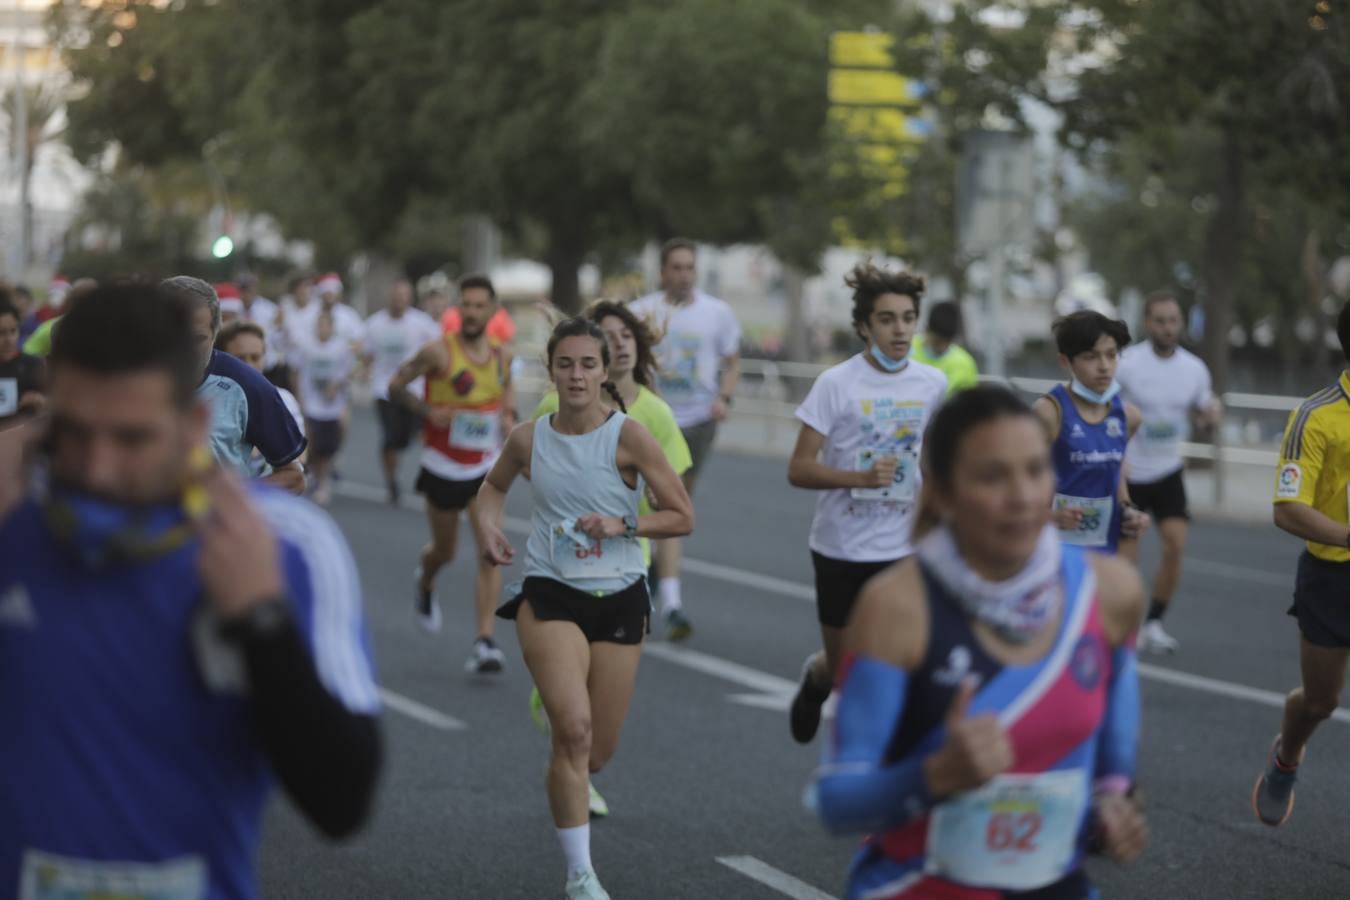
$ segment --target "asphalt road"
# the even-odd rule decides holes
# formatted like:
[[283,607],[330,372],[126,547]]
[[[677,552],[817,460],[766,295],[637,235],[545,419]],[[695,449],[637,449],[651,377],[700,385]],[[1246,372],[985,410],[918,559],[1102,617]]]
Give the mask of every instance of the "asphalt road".
[[[686,606],[697,628],[686,653],[654,640],[640,670],[636,694],[619,753],[596,781],[614,813],[592,827],[595,868],[614,898],[839,898],[857,840],[829,838],[800,802],[820,747],[799,748],[787,735],[784,692],[817,642],[806,537],[814,498],[787,486],[780,462],[721,455],[712,459],[697,496],[698,530],[687,543]],[[419,631],[411,614],[410,573],[425,534],[421,513],[367,499],[378,495],[373,421],[359,409],[341,465],[345,490],[332,507],[359,561],[381,682],[395,695],[386,711],[387,762],[377,814],[366,833],[338,848],[324,844],[279,800],[269,816],[260,864],[264,894],[270,898],[529,898],[562,896],[563,868],[542,789],[547,743],[528,719],[529,682],[509,622],[498,630],[508,667],[499,677],[469,677],[462,669],[472,638],[472,550],[467,548],[439,582],[447,627],[436,637]],[[1350,769],[1343,764],[1350,714],[1325,726],[1310,750],[1291,823],[1276,832],[1254,823],[1247,798],[1278,722],[1278,696],[1297,682],[1296,628],[1285,612],[1298,545],[1271,527],[1199,524],[1193,532],[1183,589],[1168,624],[1184,646],[1173,658],[1149,657],[1144,688],[1145,727],[1139,775],[1146,791],[1153,842],[1143,861],[1128,869],[1093,863],[1093,872],[1107,898],[1350,898],[1343,804],[1350,799]],[[523,484],[512,496],[512,516],[529,514]],[[416,453],[403,460],[410,484]]]

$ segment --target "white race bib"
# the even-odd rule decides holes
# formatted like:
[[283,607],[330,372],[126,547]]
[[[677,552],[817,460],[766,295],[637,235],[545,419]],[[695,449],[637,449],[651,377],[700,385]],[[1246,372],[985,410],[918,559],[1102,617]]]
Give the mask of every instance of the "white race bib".
[[1027,775],[1001,775],[979,789],[958,795],[934,808],[928,828],[926,871],[968,886],[1014,891],[1037,890],[1063,877],[1073,859],[1086,802],[1087,783],[1081,772],[1067,771]]
[[551,530],[550,551],[555,570],[566,580],[590,578],[615,578],[624,575],[624,565],[623,542],[630,539],[619,537],[596,540],[576,529],[576,520],[570,519],[554,525]]
[[[917,455],[910,450],[901,450],[896,457],[897,463],[891,486],[882,488],[853,488],[850,492],[851,498],[859,500],[885,500],[905,502],[914,502],[917,493],[916,488],[918,469]],[[878,459],[884,457],[881,453],[866,448],[857,452],[855,471],[870,471]]]
[[1181,430],[1175,422],[1170,420],[1159,420],[1157,421],[1145,421],[1141,426],[1139,432],[1142,447],[1151,454],[1160,455],[1171,455],[1179,446],[1182,437]]
[[1090,547],[1102,547],[1108,545],[1114,506],[1114,501],[1112,497],[1094,498],[1085,498],[1056,494],[1054,500],[1054,509],[1071,508],[1081,510],[1082,516],[1077,528],[1073,530],[1060,529],[1061,538],[1065,543]]
[[11,416],[17,412],[19,396],[17,378],[0,378],[0,417]]
[[458,411],[453,417],[450,432],[449,445],[457,449],[484,452],[493,452],[499,448],[499,415],[495,412],[486,413],[466,411]]
[[29,849],[24,853],[19,884],[19,900],[103,900],[110,897],[119,900],[205,900],[208,890],[206,861],[199,857],[187,857],[162,863],[95,862],[64,857]]

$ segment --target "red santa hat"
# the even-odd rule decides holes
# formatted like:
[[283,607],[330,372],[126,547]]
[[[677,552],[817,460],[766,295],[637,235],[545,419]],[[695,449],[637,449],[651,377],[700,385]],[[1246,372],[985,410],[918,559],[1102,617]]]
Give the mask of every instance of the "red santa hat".
[[221,301],[229,299],[237,300],[241,298],[238,286],[232,282],[225,282],[212,285],[218,297]]
[[335,273],[330,272],[325,274],[319,278],[316,287],[318,294],[322,296],[326,294],[341,294],[343,291],[343,285],[339,276]]

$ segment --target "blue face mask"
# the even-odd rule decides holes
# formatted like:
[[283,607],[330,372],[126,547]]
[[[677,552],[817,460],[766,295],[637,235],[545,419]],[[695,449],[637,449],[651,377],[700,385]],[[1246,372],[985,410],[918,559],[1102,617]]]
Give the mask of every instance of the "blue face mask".
[[1094,391],[1084,385],[1075,378],[1071,382],[1071,391],[1081,398],[1095,404],[1108,404],[1120,393],[1121,387],[1118,381],[1113,380],[1110,386],[1103,392]]
[[52,532],[69,546],[86,566],[97,567],[113,562],[143,560],[176,550],[190,540],[194,531],[193,522],[184,503],[137,507],[120,504],[68,488],[53,486],[48,490],[44,505],[45,520]]
[[885,371],[891,373],[897,373],[904,369],[908,363],[908,354],[903,358],[897,361],[892,359],[884,354],[875,343],[870,346],[870,354],[874,361]]

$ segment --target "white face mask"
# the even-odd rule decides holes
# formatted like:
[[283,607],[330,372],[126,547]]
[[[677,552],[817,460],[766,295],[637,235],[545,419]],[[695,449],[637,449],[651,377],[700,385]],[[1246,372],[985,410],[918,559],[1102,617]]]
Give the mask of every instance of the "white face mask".
[[870,348],[870,354],[876,363],[885,371],[892,373],[897,373],[903,370],[908,364],[908,354],[900,360],[893,360],[879,349],[878,345],[874,343]]
[[1104,392],[1098,392],[1090,389],[1074,378],[1071,382],[1070,388],[1072,392],[1081,398],[1096,404],[1108,404],[1120,393],[1121,387],[1118,381],[1113,380],[1111,384]]

